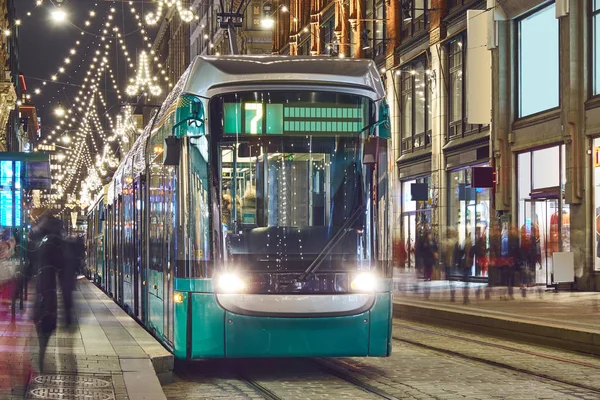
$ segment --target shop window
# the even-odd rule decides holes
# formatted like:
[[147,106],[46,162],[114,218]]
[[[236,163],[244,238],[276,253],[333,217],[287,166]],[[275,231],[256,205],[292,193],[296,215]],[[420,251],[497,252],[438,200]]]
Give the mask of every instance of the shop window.
[[518,45],[518,116],[523,117],[560,106],[559,105],[559,21],[555,17],[555,5],[552,4],[522,19],[518,23],[519,40]]
[[522,279],[524,284],[551,284],[554,271],[553,256],[555,252],[570,252],[570,208],[564,199],[566,176],[565,159],[565,146],[561,145],[519,154],[517,159],[518,177],[517,185],[519,206],[518,225],[521,246],[527,260]]
[[[490,208],[491,189],[472,187],[472,166],[449,172],[449,216],[448,221],[450,229],[456,229],[456,232],[448,232],[448,237],[455,237],[460,248],[464,250],[465,260],[461,265],[455,264],[450,272],[452,275],[482,277],[487,276],[488,264],[489,232],[491,214]],[[477,166],[489,166],[487,163]]]
[[[404,268],[416,268],[416,246],[420,239],[424,237],[431,228],[431,216],[433,192],[431,176],[427,176],[407,181],[403,181],[401,185],[402,195],[402,225],[403,243],[406,253],[406,258],[404,261]],[[417,195],[419,199],[422,192],[423,188],[427,195],[427,200],[416,200],[412,195]]]
[[592,165],[593,175],[593,181],[594,189],[593,193],[594,197],[594,209],[592,225],[594,232],[594,268],[596,271],[600,271],[600,138],[595,138],[593,141]]
[[401,22],[401,34],[400,36],[402,41],[408,40],[416,36],[427,33],[429,24],[430,0],[401,0],[402,21]]
[[470,124],[467,123],[467,113],[466,78],[467,71],[466,54],[466,35],[462,34],[448,43],[448,50],[449,88],[448,111],[449,115],[448,140],[470,134],[478,133],[488,128],[488,125]]
[[593,50],[593,94],[596,95],[600,94],[600,0],[592,0],[592,26],[593,32],[592,36]]
[[431,95],[429,79],[429,71],[426,66],[424,58],[404,66],[400,71],[399,82],[400,80],[400,98],[402,114],[401,125],[402,152],[409,152],[430,145],[432,120],[431,109]]
[[559,187],[560,177],[559,147],[550,147],[550,148],[534,151],[532,153],[532,162],[535,167],[532,171],[532,189],[535,190],[554,187]]

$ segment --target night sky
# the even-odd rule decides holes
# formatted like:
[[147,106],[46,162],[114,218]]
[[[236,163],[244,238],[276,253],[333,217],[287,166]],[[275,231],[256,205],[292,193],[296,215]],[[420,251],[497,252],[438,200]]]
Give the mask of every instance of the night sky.
[[[66,109],[73,103],[93,55],[96,48],[94,41],[100,40],[98,36],[103,35],[99,31],[110,12],[111,7],[117,8],[112,22],[117,23],[122,32],[125,32],[125,42],[134,63],[136,50],[142,48],[142,38],[130,10],[129,1],[73,0],[44,0],[41,6],[35,6],[37,0],[16,0],[17,13],[22,22],[19,32],[20,62],[20,70],[25,77],[28,91],[32,96],[31,102],[37,106],[38,114],[42,119],[42,127],[43,131],[53,128],[57,121],[52,111],[59,105]],[[119,82],[120,90],[124,92],[127,79],[133,74],[132,69],[127,69],[121,48],[111,41],[111,66]],[[109,77],[103,84],[108,108],[119,103]],[[51,19],[51,13],[58,5],[67,12],[68,20],[60,23]],[[133,3],[138,12],[144,8],[142,16],[156,7],[147,0],[143,1],[137,0]],[[36,87],[42,89],[42,93],[36,96],[33,92]],[[53,74],[58,74],[58,79],[55,83],[50,79]],[[77,54],[73,55],[69,54],[71,48],[77,48]],[[95,18],[88,15],[92,10],[96,12]],[[72,60],[68,65],[63,62],[68,57]],[[65,73],[58,73],[61,66],[65,68]],[[90,20],[90,26],[85,26],[85,20]],[[151,41],[154,35],[152,30],[149,34]],[[75,45],[76,40],[80,40],[80,46]],[[110,111],[115,111],[119,107],[115,107]],[[43,87],[43,80],[48,83]],[[116,113],[111,112],[112,119]],[[27,12],[31,12],[31,16],[27,16]]]

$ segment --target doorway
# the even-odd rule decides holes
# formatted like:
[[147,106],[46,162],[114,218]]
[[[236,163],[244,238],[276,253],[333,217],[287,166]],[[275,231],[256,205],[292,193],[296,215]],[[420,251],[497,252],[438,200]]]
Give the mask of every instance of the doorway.
[[551,285],[553,281],[553,254],[557,252],[570,251],[569,228],[570,222],[569,205],[563,203],[562,198],[558,196],[530,199],[524,200],[524,221],[520,229],[521,245],[527,256],[528,263],[529,283]]
[[417,261],[416,253],[416,247],[419,242],[419,239],[424,236],[427,232],[431,230],[431,210],[429,209],[419,211],[403,212],[403,236],[405,241],[406,255],[407,253],[405,268],[410,269],[418,268],[420,271],[421,267]]

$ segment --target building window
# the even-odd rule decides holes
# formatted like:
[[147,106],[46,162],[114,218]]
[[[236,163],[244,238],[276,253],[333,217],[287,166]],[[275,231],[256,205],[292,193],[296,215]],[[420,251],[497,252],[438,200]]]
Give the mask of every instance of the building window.
[[474,2],[474,0],[447,0],[447,8],[452,11],[452,9],[456,9],[460,7],[464,7],[467,3]]
[[401,0],[402,19],[401,32],[401,40],[409,39],[419,34],[424,34],[428,31],[430,0]]
[[431,118],[431,96],[428,77],[429,77],[429,71],[426,67],[424,60],[418,60],[403,67],[400,71],[400,98],[402,114],[401,125],[402,151],[407,152],[430,145],[432,123]]
[[364,25],[360,41],[361,47],[365,52],[365,58],[373,58],[383,56],[385,52],[386,30],[385,20],[386,16],[385,2],[382,0],[365,0],[365,18]]
[[464,77],[464,69],[466,64],[464,61],[465,50],[464,37],[452,41],[449,45],[449,75],[450,79],[449,92],[449,137],[462,136],[463,132],[463,99],[465,82]]
[[298,45],[297,54],[300,55],[310,55],[310,47],[311,43],[310,40],[310,35],[308,38],[304,40]]
[[559,22],[555,15],[555,5],[552,4],[520,20],[518,24],[519,37],[518,50],[518,85],[519,90],[518,103],[518,116],[523,117],[559,106]]
[[383,55],[385,48],[384,49],[385,37],[385,22],[384,24],[385,16],[385,4],[383,0],[376,0],[375,7],[375,20],[373,24],[374,30],[374,57],[379,57],[377,56]]
[[488,125],[475,125],[467,123],[467,99],[465,95],[466,91],[466,58],[467,54],[466,49],[466,35],[460,35],[456,38],[448,43],[448,73],[450,84],[449,83],[448,113],[449,117],[448,140],[466,135],[480,132],[488,127]]
[[596,95],[600,94],[600,0],[592,0],[592,16],[593,36],[592,40],[593,44],[593,89],[593,94]]
[[334,39],[335,34],[334,33],[334,26],[335,22],[333,18],[332,18],[320,26],[320,39],[322,47],[321,50],[321,54],[331,54],[333,48],[332,43]]

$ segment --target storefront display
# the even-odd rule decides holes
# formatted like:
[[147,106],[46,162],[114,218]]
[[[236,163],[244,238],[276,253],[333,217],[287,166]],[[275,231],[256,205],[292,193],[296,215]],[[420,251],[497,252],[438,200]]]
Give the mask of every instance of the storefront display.
[[564,145],[518,154],[518,188],[519,210],[518,224],[520,231],[521,247],[527,257],[527,267],[523,279],[523,284],[551,284],[553,271],[553,253],[570,251],[570,206],[564,202],[565,184],[565,162]]
[[[449,272],[451,276],[464,277],[486,277],[488,272],[488,258],[490,215],[490,202],[491,192],[488,188],[472,188],[472,166],[463,168],[454,170],[449,172],[449,210],[448,231],[446,236],[456,238],[457,243],[465,256],[460,264],[458,260],[454,260]],[[488,164],[482,164],[476,166],[488,166]]]
[[0,163],[0,229],[7,228],[19,227],[21,224],[21,161],[3,160]]
[[594,268],[596,271],[600,271],[600,138],[595,138],[593,141],[593,156],[592,163],[594,194],[594,221],[593,226],[595,230],[594,257]]

